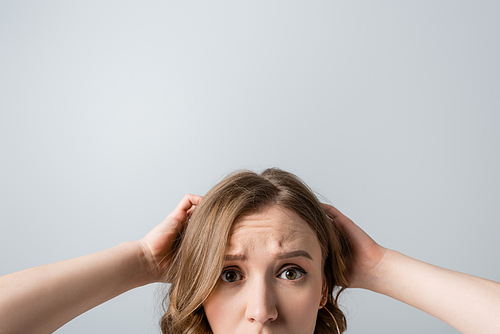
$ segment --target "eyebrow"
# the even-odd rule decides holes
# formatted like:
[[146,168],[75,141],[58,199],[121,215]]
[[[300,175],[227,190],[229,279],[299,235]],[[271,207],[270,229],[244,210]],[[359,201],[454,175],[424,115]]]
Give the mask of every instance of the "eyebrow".
[[[313,260],[310,254],[307,252],[303,250],[298,250],[296,251],[279,253],[275,255],[275,259],[279,260],[297,257],[304,257]],[[225,261],[242,261],[246,260],[246,256],[243,254],[236,254],[232,255],[226,255],[225,257]]]

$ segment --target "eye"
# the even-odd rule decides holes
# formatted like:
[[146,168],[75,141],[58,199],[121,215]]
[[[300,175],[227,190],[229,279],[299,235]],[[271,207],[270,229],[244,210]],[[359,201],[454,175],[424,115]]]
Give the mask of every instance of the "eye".
[[241,276],[239,272],[233,269],[227,269],[222,272],[221,276],[220,276],[223,281],[227,283],[232,283],[241,280]]
[[291,268],[287,268],[278,276],[281,278],[288,280],[296,280],[302,277],[305,273],[304,269],[293,267]]

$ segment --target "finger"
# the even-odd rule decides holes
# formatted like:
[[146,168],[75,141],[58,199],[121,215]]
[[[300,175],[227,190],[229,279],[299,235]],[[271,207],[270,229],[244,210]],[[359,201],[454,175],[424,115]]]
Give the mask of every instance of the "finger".
[[365,232],[350,219],[333,206],[322,203],[327,212],[327,215],[329,215],[335,223],[339,224],[351,237],[359,233],[366,234]]
[[323,206],[326,210],[330,217],[330,218],[334,219],[343,217],[347,217],[346,216],[333,206],[328,204],[322,203]]
[[350,225],[353,224],[352,220],[346,216],[337,209],[331,205],[326,204],[322,203],[327,213],[327,216],[331,218],[332,220],[338,224],[339,224],[345,228]]
[[171,219],[177,222],[182,224],[186,222],[196,207],[200,202],[202,198],[201,196],[189,194],[186,194],[171,214],[166,219]]
[[202,198],[201,196],[190,194],[186,194],[179,204],[177,206],[175,210],[180,210],[186,212],[192,207],[198,205]]
[[190,218],[192,214],[193,214],[196,209],[196,206],[192,206],[187,212],[188,217]]

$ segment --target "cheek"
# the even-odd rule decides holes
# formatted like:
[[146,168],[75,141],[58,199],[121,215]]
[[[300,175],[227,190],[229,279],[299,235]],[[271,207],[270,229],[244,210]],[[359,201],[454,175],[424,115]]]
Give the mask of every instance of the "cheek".
[[[275,294],[274,305],[278,310],[278,321],[269,325],[280,333],[314,333],[318,311],[322,296],[323,280],[322,275],[313,275],[307,283],[294,285],[281,284],[277,284],[272,292]],[[205,314],[212,330],[216,334],[238,333],[245,332],[250,324],[246,319],[245,313],[247,302],[256,294],[251,291],[242,287],[229,287],[218,284],[211,294],[203,304]]]
[[295,329],[302,328],[307,333],[313,333],[315,326],[319,307],[321,300],[321,284],[316,284],[309,289],[295,289],[295,291],[288,293],[280,299],[280,314],[282,318],[290,327]]
[[212,293],[203,304],[205,314],[212,330],[215,333],[230,333],[232,328],[236,326],[241,317],[241,301],[237,294],[226,291],[217,286]]
[[[314,331],[319,307],[321,300],[321,292],[322,286],[320,282],[307,287],[289,287],[277,292],[277,304],[279,321],[271,325],[286,329],[286,333],[313,333]],[[249,297],[234,291],[229,291],[224,288],[216,288],[203,305],[206,317],[214,334],[225,333],[237,333],[239,329],[248,325],[245,320],[245,298]]]

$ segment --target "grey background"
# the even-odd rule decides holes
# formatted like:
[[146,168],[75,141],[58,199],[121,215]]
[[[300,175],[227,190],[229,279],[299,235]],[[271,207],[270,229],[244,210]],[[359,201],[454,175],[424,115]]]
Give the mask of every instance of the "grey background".
[[[359,224],[381,244],[427,262],[500,281],[499,255],[500,144],[500,38],[499,1],[345,2],[307,1],[140,1],[0,1],[0,225],[0,274],[94,252],[143,236],[173,209],[186,192],[203,194],[227,173],[240,168],[259,170],[274,165],[295,173]],[[353,290],[345,293],[344,302],[351,333],[458,333],[446,324],[404,304],[370,292]],[[135,289],[75,319],[57,333],[158,333],[158,286]]]

